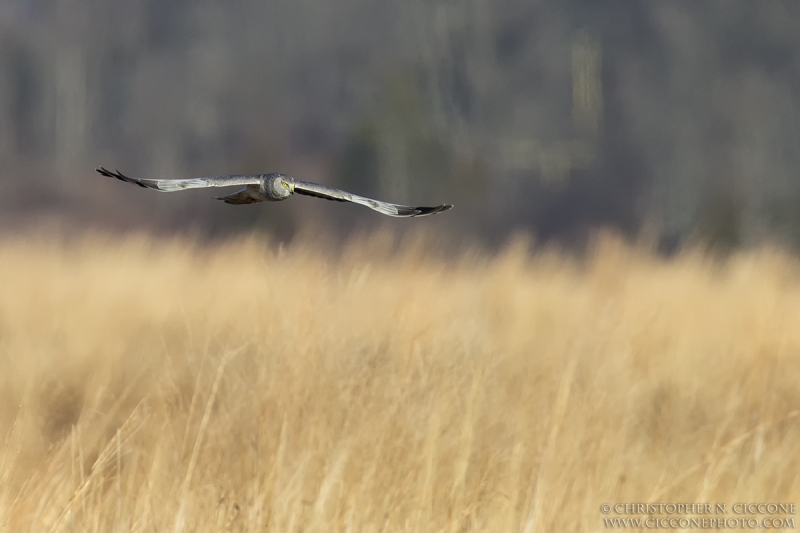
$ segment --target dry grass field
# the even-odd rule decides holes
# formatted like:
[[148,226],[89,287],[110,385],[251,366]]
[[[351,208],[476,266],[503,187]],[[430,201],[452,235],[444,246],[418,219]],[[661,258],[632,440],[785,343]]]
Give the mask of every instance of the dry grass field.
[[398,244],[383,236],[351,244],[334,256],[302,243],[283,248],[252,238],[212,246],[144,237],[93,236],[75,240],[2,238],[0,251],[0,530],[11,532],[67,531],[484,532],[604,531],[601,504],[624,502],[799,502],[800,491],[800,268],[793,258],[768,248],[717,261],[694,252],[663,260],[605,237],[584,261],[517,243],[496,255],[464,252],[452,260],[420,238]]

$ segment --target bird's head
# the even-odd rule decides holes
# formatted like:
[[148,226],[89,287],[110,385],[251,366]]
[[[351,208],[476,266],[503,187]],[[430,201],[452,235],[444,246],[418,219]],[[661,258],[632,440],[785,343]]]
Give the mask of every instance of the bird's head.
[[275,174],[270,174],[265,181],[266,194],[273,200],[282,200],[287,198],[293,194],[295,186],[294,180],[292,177],[277,173]]

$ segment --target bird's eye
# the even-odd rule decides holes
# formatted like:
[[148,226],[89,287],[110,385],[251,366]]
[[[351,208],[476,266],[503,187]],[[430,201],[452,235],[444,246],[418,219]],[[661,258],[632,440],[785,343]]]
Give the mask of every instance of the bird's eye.
[[290,186],[286,183],[288,182],[283,181],[285,182],[282,182],[282,186],[285,188],[287,188]]

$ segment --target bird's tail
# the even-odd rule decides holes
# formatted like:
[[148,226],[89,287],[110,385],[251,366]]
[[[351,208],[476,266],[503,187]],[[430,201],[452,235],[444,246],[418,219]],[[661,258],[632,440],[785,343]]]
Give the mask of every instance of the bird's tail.
[[249,186],[232,194],[226,196],[216,197],[213,199],[221,200],[229,204],[247,204],[260,202],[265,200],[258,194],[258,189]]

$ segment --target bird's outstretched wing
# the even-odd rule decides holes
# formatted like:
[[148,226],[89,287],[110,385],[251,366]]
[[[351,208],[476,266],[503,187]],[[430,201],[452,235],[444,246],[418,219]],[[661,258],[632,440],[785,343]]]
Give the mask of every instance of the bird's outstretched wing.
[[357,203],[366,206],[383,214],[395,217],[413,217],[431,215],[452,209],[453,205],[445,204],[432,207],[416,207],[393,204],[363,197],[341,190],[313,183],[294,180],[294,193],[336,201]]
[[132,183],[144,188],[148,188],[164,192],[172,192],[195,188],[222,187],[241,185],[249,185],[260,184],[262,177],[255,175],[232,175],[205,177],[184,179],[150,179],[132,178],[124,175],[118,171],[113,172],[101,167],[95,170],[103,176],[115,178],[125,182]]

